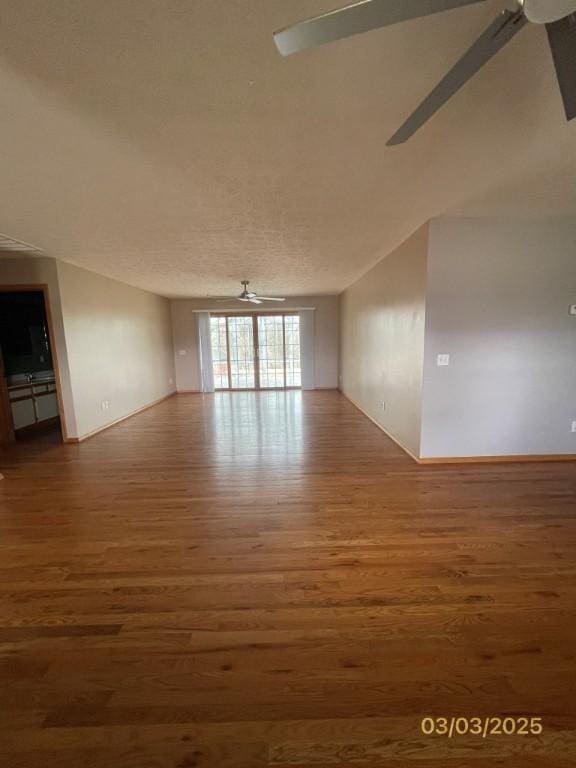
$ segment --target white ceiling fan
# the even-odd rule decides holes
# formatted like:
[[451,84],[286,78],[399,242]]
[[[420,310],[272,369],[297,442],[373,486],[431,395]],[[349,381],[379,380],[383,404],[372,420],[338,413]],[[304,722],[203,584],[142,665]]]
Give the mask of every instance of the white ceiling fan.
[[[567,119],[572,120],[576,115],[576,0],[514,0],[514,10],[503,10],[498,16],[405,122],[386,144],[390,146],[404,143],[421,127],[501,49],[528,23],[543,24],[546,28]],[[381,27],[481,2],[485,0],[361,0],[345,7],[298,23],[273,33],[278,51],[284,56]]]
[[276,297],[265,297],[248,290],[249,280],[243,280],[241,282],[243,289],[240,295],[235,297],[230,297],[224,298],[214,297],[217,301],[221,302],[238,301],[247,302],[255,304],[260,304],[266,301],[284,302],[287,299]]

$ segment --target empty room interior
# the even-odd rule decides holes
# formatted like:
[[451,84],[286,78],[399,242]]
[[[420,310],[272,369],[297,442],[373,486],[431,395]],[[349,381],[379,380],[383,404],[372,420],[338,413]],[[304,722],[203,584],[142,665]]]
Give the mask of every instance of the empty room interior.
[[363,0],[347,6],[332,0],[4,0],[0,17],[0,766],[16,768],[566,768],[576,761],[576,0]]

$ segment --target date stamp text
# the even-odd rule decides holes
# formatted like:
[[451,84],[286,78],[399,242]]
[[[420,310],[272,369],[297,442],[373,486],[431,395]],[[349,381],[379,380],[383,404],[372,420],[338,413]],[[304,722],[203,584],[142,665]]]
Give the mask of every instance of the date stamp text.
[[543,733],[542,717],[513,716],[453,717],[424,717],[421,721],[421,732],[427,736],[440,736],[450,738],[461,736],[477,736],[483,738],[499,736],[536,736]]

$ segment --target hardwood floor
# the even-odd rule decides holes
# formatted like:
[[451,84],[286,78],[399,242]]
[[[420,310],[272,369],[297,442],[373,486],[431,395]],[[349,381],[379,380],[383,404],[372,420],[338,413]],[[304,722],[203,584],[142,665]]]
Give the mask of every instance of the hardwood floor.
[[[0,765],[10,768],[261,768],[382,768],[457,768],[571,766],[576,765],[576,464],[417,466],[337,392],[179,395],[77,446],[40,441],[0,451],[0,639]],[[420,728],[422,717],[480,716],[542,717],[543,735],[424,736]]]

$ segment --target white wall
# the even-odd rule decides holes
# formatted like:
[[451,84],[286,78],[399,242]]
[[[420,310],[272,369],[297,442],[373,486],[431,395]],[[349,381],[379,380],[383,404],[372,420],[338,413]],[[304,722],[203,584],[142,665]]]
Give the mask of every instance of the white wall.
[[32,285],[47,286],[54,338],[54,348],[52,352],[54,364],[58,364],[60,384],[60,397],[63,414],[61,413],[64,437],[77,435],[77,429],[74,404],[66,345],[56,259],[42,257],[38,258],[24,257],[0,257],[0,285],[28,286]]
[[[569,316],[569,305],[576,303],[576,220],[523,221],[485,220],[439,220],[431,223],[426,320],[426,338],[421,457],[453,457],[538,454],[576,454],[576,434],[571,432],[572,421],[576,420],[576,317]],[[451,355],[450,367],[436,367],[436,355],[445,352]]]
[[341,388],[344,394],[380,425],[404,447],[417,457],[420,446],[421,407],[424,343],[424,329],[428,228],[424,226],[341,295],[340,311],[341,317]]
[[[82,437],[176,391],[169,300],[60,261],[57,266],[66,344],[76,416],[76,435]],[[109,402],[109,410],[102,410],[103,400]]]
[[[200,373],[197,355],[197,332],[195,310],[236,311],[234,304],[216,305],[213,300],[203,299],[180,299],[171,301],[172,323],[173,329],[177,391],[200,391]],[[338,385],[338,296],[318,296],[316,297],[292,297],[281,305],[282,311],[315,307],[315,378],[316,388],[336,389]]]

